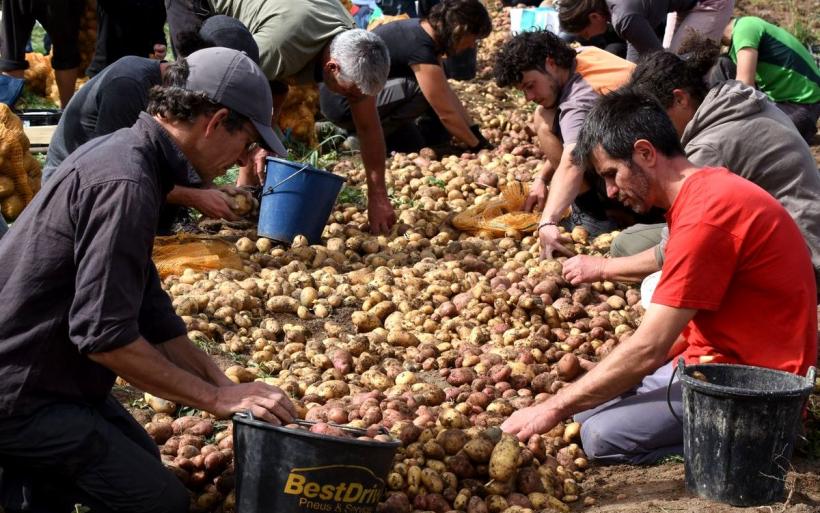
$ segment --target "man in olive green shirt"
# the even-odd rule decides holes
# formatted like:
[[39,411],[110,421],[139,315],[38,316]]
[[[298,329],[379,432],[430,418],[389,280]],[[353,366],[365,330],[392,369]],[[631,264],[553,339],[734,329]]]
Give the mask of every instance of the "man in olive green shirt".
[[[389,54],[383,41],[376,35],[356,28],[355,22],[339,0],[205,0],[165,0],[173,44],[184,55],[184,34],[198,29],[203,20],[212,15],[221,14],[236,18],[248,28],[259,46],[261,67],[270,81],[274,102],[274,118],[278,118],[290,84],[322,82],[332,91],[345,96],[351,105],[351,112],[361,146],[368,187],[368,214],[372,232],[384,233],[395,223],[395,215],[387,194],[385,179],[386,150],[375,98],[384,85],[389,71]],[[238,184],[254,183],[256,179],[251,169],[243,169]],[[263,169],[264,154],[260,153],[257,159],[256,170]]]
[[746,16],[733,19],[726,27],[722,43],[730,46],[728,57],[737,66],[736,79],[763,92],[791,118],[803,138],[810,144],[815,133],[817,121],[820,114],[820,71],[807,48],[789,32],[758,17]]

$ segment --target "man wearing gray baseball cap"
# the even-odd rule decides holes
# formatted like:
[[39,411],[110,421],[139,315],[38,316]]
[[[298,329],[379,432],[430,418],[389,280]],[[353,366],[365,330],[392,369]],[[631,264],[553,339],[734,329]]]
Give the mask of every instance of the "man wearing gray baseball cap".
[[282,149],[270,126],[271,97],[267,82],[251,59],[239,51],[214,47],[191,54],[175,71],[188,76],[183,85],[154,87],[148,107],[132,126],[89,141],[66,158],[0,242],[0,369],[0,508],[7,513],[69,511],[81,503],[95,513],[187,513],[190,496],[179,480],[163,466],[156,443],[111,394],[116,376],[150,394],[225,418],[245,410],[274,424],[290,423],[297,412],[282,390],[261,382],[234,384],[187,336],[187,330],[163,288],[151,255],[159,211],[170,188],[195,172],[207,183],[236,163],[247,164],[257,143],[274,150]]
[[[141,112],[146,109],[150,89],[157,85],[166,84],[183,85],[187,75],[175,72],[179,64],[134,56],[127,56],[105,68],[77,92],[65,108],[51,141],[42,173],[43,181],[47,181],[62,162],[81,145],[94,138],[133,125]],[[167,196],[167,204],[160,217],[158,233],[168,235],[182,207],[194,208],[209,218],[236,221],[240,219],[231,209],[233,200],[222,191],[234,194],[242,190],[230,185],[212,186],[202,183],[195,174],[188,183],[178,183]],[[254,62],[259,63],[259,50],[249,30],[236,19],[219,15],[208,18],[196,33],[187,34],[184,40],[186,56],[200,49],[212,47],[225,47],[245,52]]]

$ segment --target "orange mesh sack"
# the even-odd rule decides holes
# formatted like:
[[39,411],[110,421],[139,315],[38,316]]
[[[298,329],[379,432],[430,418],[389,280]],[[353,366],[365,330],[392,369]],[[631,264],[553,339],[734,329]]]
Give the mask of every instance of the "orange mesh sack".
[[526,212],[522,210],[529,192],[529,185],[515,181],[501,188],[501,196],[471,207],[456,215],[451,223],[460,230],[479,234],[483,236],[499,237],[512,232],[533,232],[537,226],[540,214],[536,212]]
[[156,237],[154,242],[153,259],[160,275],[163,279],[170,275],[181,275],[187,269],[192,269],[196,271],[206,271],[230,268],[241,270],[243,266],[242,261],[233,245],[221,239],[207,236],[183,235],[164,237]]
[[29,141],[24,131],[20,120],[7,105],[0,103],[0,186],[0,212],[7,221],[14,221],[40,188],[40,163],[28,152],[29,146]]
[[306,84],[304,85],[290,85],[287,97],[283,106],[279,121],[279,125],[284,134],[289,132],[292,138],[313,147],[317,144],[315,129],[315,117],[319,107],[319,99],[318,86],[314,84]]

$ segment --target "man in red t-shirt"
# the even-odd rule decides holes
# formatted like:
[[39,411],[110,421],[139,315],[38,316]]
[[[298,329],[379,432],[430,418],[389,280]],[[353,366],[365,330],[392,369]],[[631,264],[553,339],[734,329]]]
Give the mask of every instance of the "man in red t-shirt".
[[535,433],[545,432],[570,415],[583,422],[581,434],[584,450],[593,458],[614,462],[650,463],[669,454],[682,453],[682,427],[668,409],[666,384],[672,379],[670,399],[678,417],[682,415],[680,386],[668,361],[679,354],[680,336],[685,333],[683,356],[688,363],[722,362],[761,366],[804,375],[817,356],[816,287],[809,252],[795,223],[785,209],[763,189],[723,168],[698,168],[686,159],[670,120],[657,101],[625,89],[601,98],[586,119],[573,157],[586,168],[593,168],[605,180],[607,193],[641,214],[653,206],[666,209],[670,235],[662,275],[639,329],[586,375],[543,403],[514,413],[501,427],[523,440]]

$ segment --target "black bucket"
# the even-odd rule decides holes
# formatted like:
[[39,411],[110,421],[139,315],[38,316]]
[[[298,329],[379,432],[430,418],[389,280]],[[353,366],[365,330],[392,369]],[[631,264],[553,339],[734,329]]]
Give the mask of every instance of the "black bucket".
[[814,388],[815,368],[810,368],[805,378],[786,372],[751,366],[728,364],[706,364],[684,366],[682,357],[677,364],[681,382],[684,414],[683,431],[686,488],[699,496],[738,506],[755,506],[779,501],[784,494],[785,478],[801,422],[801,416],[806,400]]
[[[385,479],[390,469],[397,448],[402,444],[398,441],[386,442],[331,437],[300,430],[279,427],[254,419],[250,412],[233,416],[237,513],[318,513],[322,512],[375,513],[385,486]],[[358,436],[364,435],[366,431],[342,426],[337,426]]]

